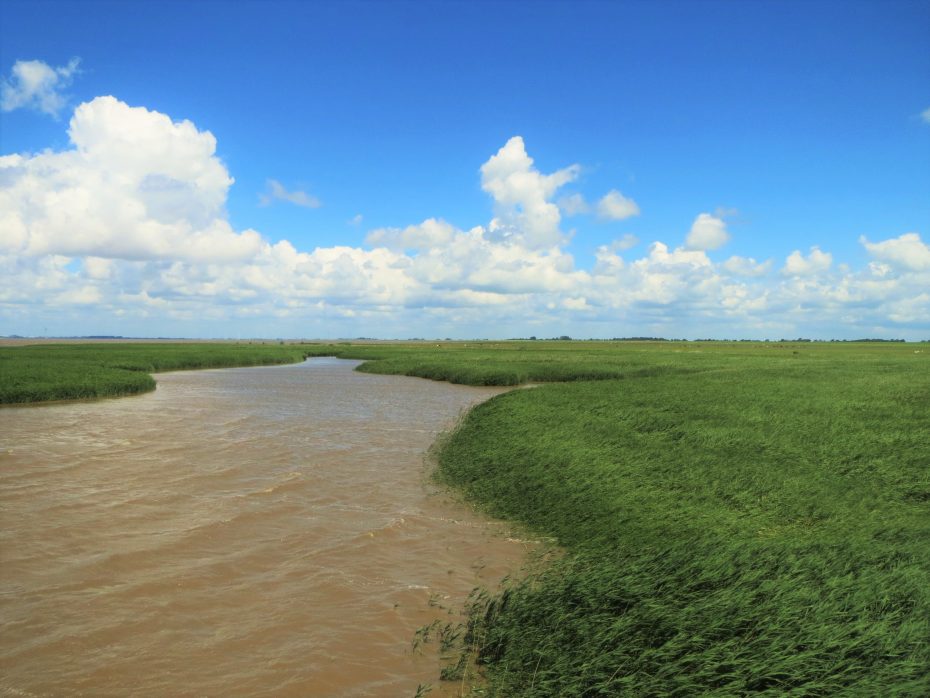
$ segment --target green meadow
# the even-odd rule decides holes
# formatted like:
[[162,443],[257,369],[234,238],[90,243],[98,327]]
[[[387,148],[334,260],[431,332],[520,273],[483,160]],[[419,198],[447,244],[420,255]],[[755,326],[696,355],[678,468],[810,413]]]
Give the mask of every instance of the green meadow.
[[362,369],[479,384],[543,383],[536,388],[509,392],[476,407],[438,447],[438,478],[493,515],[514,520],[559,542],[566,554],[540,572],[475,601],[463,647],[474,648],[494,696],[739,695],[930,695],[930,346],[910,344],[530,342],[347,349],[342,354],[377,359]]
[[115,343],[91,343],[87,344],[47,344],[0,347],[0,404],[7,404],[110,397],[148,392],[155,389],[155,380],[150,374],[164,371],[278,364],[302,361],[305,355],[300,348],[292,345],[171,343],[145,344]]
[[[305,355],[332,355],[367,360],[360,370],[487,385],[536,385],[497,396],[475,408],[437,444],[437,479],[460,490],[474,505],[557,541],[563,554],[524,578],[475,597],[460,651],[474,658],[488,682],[479,690],[493,696],[863,695],[930,696],[930,344],[877,343],[491,342],[352,345],[303,345],[279,348],[296,360]],[[57,360],[60,378],[70,365],[69,352],[104,355],[110,348],[36,348],[0,349],[5,396],[11,368]],[[132,367],[108,359],[99,366],[143,377],[150,368],[140,358]],[[20,395],[44,394],[19,380]],[[14,355],[25,350],[33,357],[24,365]]]
[[619,380],[553,385],[505,394],[475,409],[441,448],[439,477],[497,516],[514,519],[557,539],[569,552],[563,559],[474,608],[469,642],[476,643],[496,696],[674,695],[767,693],[801,695],[930,695],[930,356],[911,347],[753,347],[702,347],[656,374]]

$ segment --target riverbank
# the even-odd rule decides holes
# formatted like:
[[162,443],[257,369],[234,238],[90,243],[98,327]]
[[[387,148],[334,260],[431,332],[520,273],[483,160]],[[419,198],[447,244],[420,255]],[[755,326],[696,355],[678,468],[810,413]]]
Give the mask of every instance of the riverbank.
[[438,479],[460,489],[478,506],[556,539],[568,552],[558,563],[475,605],[463,647],[475,649],[489,679],[491,696],[747,693],[926,695],[930,692],[930,418],[930,348],[927,344],[595,342],[317,344],[294,347],[306,355],[330,355],[363,360],[362,372],[411,375],[477,385],[548,384],[499,396],[474,409],[438,449]]
[[700,370],[682,373],[673,366],[627,379],[552,385],[505,394],[475,408],[441,448],[438,476],[495,516],[516,520],[557,539],[569,552],[552,566],[474,607],[467,644],[476,645],[494,696],[737,695],[756,692],[808,695],[927,695],[930,691],[930,369],[925,354],[864,348],[787,349],[783,357],[759,361],[757,348],[730,348],[717,356],[705,346]]
[[415,351],[378,347],[346,348],[353,357],[372,360],[359,369],[478,384],[566,381],[501,395],[474,409],[439,449],[438,480],[455,487],[492,515],[518,521],[558,541],[568,553],[546,570],[476,602],[463,647],[474,648],[489,680],[490,696],[746,694],[750,692],[921,696],[930,693],[930,497],[930,358],[927,344],[697,343],[546,342],[424,346]]
[[45,344],[0,347],[0,404],[16,404],[122,396],[147,392],[155,389],[155,381],[151,374],[165,371],[284,364],[302,361],[306,356],[300,347],[292,345],[215,343],[147,343],[143,344],[96,342],[90,343]]

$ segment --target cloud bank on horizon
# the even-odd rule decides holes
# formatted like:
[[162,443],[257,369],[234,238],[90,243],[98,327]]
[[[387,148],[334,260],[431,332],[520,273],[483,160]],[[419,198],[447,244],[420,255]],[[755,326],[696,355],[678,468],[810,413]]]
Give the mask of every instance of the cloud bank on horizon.
[[[734,254],[715,261],[707,253],[739,244],[727,226],[728,211],[699,211],[669,238],[685,234],[685,245],[676,248],[656,238],[639,256],[628,253],[639,241],[628,233],[597,249],[594,263],[583,269],[570,252],[572,232],[563,229],[563,217],[589,215],[612,222],[649,214],[617,188],[595,193],[594,204],[579,193],[560,197],[560,189],[578,179],[583,167],[575,163],[547,174],[537,168],[521,135],[512,136],[479,167],[481,189],[490,197],[491,218],[487,222],[461,228],[438,215],[400,228],[369,229],[364,244],[299,249],[287,240],[275,241],[253,229],[235,230],[224,209],[234,179],[217,155],[214,135],[192,123],[103,95],[76,107],[68,125],[69,149],[0,155],[0,313],[7,328],[39,312],[50,322],[65,315],[92,333],[108,328],[152,326],[176,336],[233,336],[238,323],[254,336],[415,336],[496,337],[564,334],[594,337],[660,335],[679,337],[886,336],[925,339],[930,331],[930,247],[916,230],[885,239],[858,238],[870,262],[854,270],[818,246],[784,251],[784,258],[759,260]],[[12,80],[3,83],[2,109],[29,108],[57,117],[65,105],[61,93],[79,64],[76,60],[59,69],[35,61],[15,63]],[[322,204],[317,198],[269,178],[260,203],[287,202],[312,209]]]

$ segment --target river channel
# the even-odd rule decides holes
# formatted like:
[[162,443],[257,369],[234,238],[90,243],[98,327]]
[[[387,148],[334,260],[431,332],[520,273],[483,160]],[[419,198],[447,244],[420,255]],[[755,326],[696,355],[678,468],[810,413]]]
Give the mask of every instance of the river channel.
[[446,622],[476,584],[490,585],[521,566],[527,549],[498,523],[480,517],[428,483],[424,454],[440,432],[471,406],[499,392],[410,378],[353,373],[356,362],[322,358],[288,366],[181,372],[157,375],[157,391],[133,398],[0,409],[0,696],[413,696],[420,684],[434,684],[432,696],[457,695],[456,686],[440,686],[435,648],[413,651],[415,629],[438,619]]

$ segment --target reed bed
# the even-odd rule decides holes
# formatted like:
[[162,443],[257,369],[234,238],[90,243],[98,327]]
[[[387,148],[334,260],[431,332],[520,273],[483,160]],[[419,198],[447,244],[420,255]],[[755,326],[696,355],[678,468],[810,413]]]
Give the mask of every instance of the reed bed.
[[[564,551],[549,564],[499,589],[474,594],[466,629],[453,635],[461,653],[476,660],[488,682],[478,692],[499,697],[536,696],[845,695],[930,696],[930,344],[579,342],[379,344],[79,346],[0,349],[0,398],[3,402],[97,396],[151,390],[151,372],[183,368],[284,362],[325,355],[365,360],[359,370],[482,385],[541,384],[534,390],[512,390],[476,407],[437,447],[437,480],[460,489],[477,506],[555,539]],[[454,656],[443,676],[460,680],[466,661]]]
[[0,404],[7,404],[110,397],[142,393],[156,389],[152,373],[176,370],[280,364],[301,361],[305,355],[299,346],[289,345],[186,343],[126,344],[88,343],[84,344],[48,344],[13,347],[0,347]]
[[739,695],[930,695],[930,371],[924,354],[827,347],[760,362],[750,349],[724,351],[694,372],[662,371],[625,380],[557,384],[502,395],[476,408],[440,447],[438,477],[494,515],[514,519],[555,538],[568,552],[546,569],[474,603],[464,647],[476,646],[494,696]]

